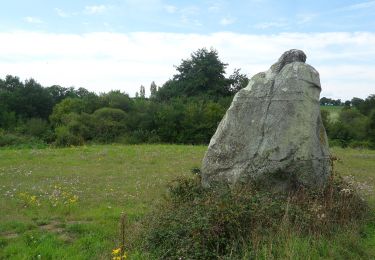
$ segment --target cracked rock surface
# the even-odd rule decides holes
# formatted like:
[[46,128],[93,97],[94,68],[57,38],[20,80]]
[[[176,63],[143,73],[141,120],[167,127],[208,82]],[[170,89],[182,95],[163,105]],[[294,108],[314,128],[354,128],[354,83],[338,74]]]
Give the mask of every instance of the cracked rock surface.
[[211,140],[203,161],[202,170],[202,185],[209,186],[212,182],[223,181],[232,184],[239,182],[255,181],[274,190],[288,190],[301,185],[308,187],[323,187],[331,174],[331,164],[327,138],[320,114],[319,99],[321,88],[319,74],[313,67],[305,63],[307,57],[302,51],[293,49],[284,53],[280,58],[268,71],[259,73],[252,77],[247,87],[239,91],[235,96],[230,106]]

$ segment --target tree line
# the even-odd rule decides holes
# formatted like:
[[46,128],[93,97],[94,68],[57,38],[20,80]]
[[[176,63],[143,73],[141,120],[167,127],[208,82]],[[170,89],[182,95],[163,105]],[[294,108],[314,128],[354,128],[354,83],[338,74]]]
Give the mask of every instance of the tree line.
[[[226,78],[225,71],[228,64],[221,61],[216,50],[202,48],[191,54],[189,58],[182,60],[180,65],[176,67],[177,73],[159,88],[153,81],[149,87],[151,96],[145,97],[146,88],[142,85],[134,98],[119,90],[98,94],[83,88],[66,88],[56,85],[45,88],[33,79],[22,82],[18,77],[9,75],[4,79],[0,79],[0,146],[14,145],[31,146],[43,146],[51,144],[58,146],[80,145],[88,143],[162,143],[207,144],[237,91],[246,86],[249,80],[239,69],[235,69],[231,75]],[[374,147],[375,112],[374,95],[364,100],[357,98],[345,102],[324,98],[320,99],[321,105],[330,106],[344,105],[338,119],[332,120],[326,112],[322,114],[329,138],[336,144],[346,146],[355,143]]]
[[227,65],[220,61],[216,50],[199,49],[176,67],[177,73],[161,87],[157,87],[153,81],[150,86],[150,97],[145,97],[145,87],[141,86],[139,93],[133,98],[121,91],[111,91],[107,93],[96,94],[85,89],[66,88],[56,85],[48,87],[44,87],[32,79],[23,82],[17,77],[8,75],[5,79],[0,79],[0,146],[28,144],[34,145],[53,144],[59,146],[79,145],[92,142],[97,143],[109,143],[113,142],[130,143],[153,143],[157,142],[170,143],[198,144],[207,143],[212,135],[230,103],[234,93],[247,84],[248,78],[237,69],[228,77],[224,76]]
[[336,118],[332,118],[330,112],[324,109],[321,111],[322,117],[331,145],[338,145],[342,147],[359,147],[375,149],[375,95],[369,95],[366,99],[354,98],[351,100],[345,102],[343,107],[338,113]]

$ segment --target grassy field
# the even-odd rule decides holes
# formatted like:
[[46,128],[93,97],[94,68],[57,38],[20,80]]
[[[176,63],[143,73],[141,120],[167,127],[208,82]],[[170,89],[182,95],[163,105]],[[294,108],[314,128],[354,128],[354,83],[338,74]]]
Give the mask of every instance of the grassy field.
[[[0,150],[0,259],[110,259],[112,249],[119,245],[119,218],[122,212],[126,212],[130,225],[136,223],[165,193],[167,183],[178,176],[189,175],[192,167],[199,167],[206,147],[202,146],[160,145],[136,145],[132,146],[114,145],[99,145],[93,146],[59,149],[22,149],[16,150],[8,149]],[[374,209],[375,205],[375,151],[343,149],[334,148],[333,153],[340,158],[335,167],[348,181],[355,182]],[[363,232],[367,234],[355,246],[360,248],[348,248],[347,257],[353,256],[353,251],[366,252],[366,255],[375,254],[375,224],[369,224]],[[339,243],[345,243],[345,238],[321,244],[322,252],[315,253],[327,257],[329,247]],[[307,242],[301,250],[310,248]]]
[[340,111],[342,110],[343,106],[320,106],[321,110],[324,110],[329,112],[329,120],[332,122],[334,122],[338,120]]

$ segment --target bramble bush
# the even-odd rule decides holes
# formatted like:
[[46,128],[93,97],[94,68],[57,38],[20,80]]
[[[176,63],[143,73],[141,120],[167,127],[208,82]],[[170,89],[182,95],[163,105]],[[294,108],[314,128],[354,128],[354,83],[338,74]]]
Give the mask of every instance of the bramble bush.
[[222,184],[216,184],[209,188],[203,188],[200,183],[199,176],[195,178],[181,178],[171,183],[164,201],[144,220],[143,229],[140,233],[142,247],[153,257],[157,259],[236,259],[245,256],[256,257],[268,241],[291,233],[303,236],[324,236],[328,237],[341,228],[360,223],[364,220],[368,212],[366,203],[349,184],[337,177],[333,178],[325,188],[320,190],[313,190],[301,188],[289,193],[274,193],[260,189],[254,184],[248,185],[240,184],[232,187]]

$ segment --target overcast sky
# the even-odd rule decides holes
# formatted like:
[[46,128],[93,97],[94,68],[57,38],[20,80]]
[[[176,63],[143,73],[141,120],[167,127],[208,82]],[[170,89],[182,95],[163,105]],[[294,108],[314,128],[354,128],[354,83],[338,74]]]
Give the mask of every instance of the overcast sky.
[[226,73],[231,74],[234,68],[239,68],[249,76],[268,69],[284,51],[293,48],[302,49],[307,55],[307,62],[313,66],[320,72],[323,91],[321,96],[345,99],[356,97],[366,98],[369,94],[375,94],[375,1],[323,0],[283,0],[212,1],[122,0],[98,1],[86,0],[14,0],[2,1],[0,11],[0,77],[4,78],[7,74],[18,76],[24,80],[32,77],[45,86],[55,85],[82,87],[98,93],[118,89],[133,96],[142,84],[148,93],[151,81],[160,86],[176,73],[173,65],[179,65],[182,59],[188,58],[192,52],[203,47],[216,49],[222,61],[229,64]]

